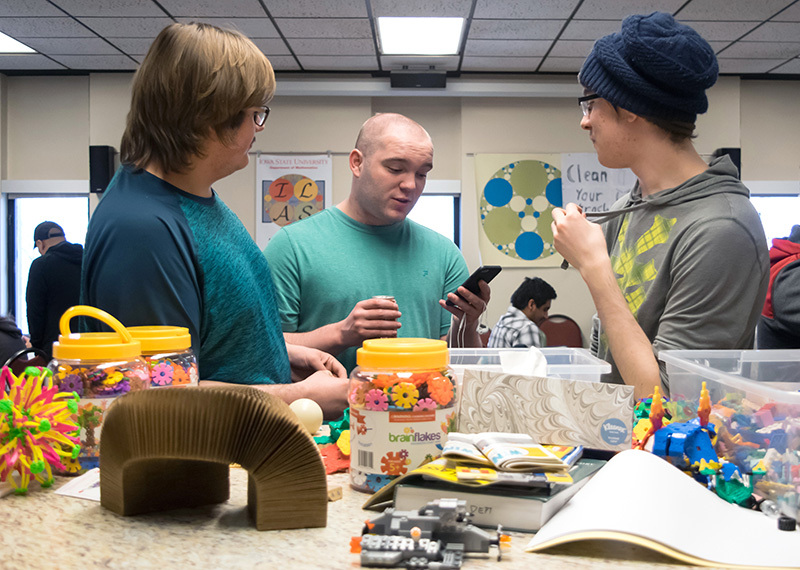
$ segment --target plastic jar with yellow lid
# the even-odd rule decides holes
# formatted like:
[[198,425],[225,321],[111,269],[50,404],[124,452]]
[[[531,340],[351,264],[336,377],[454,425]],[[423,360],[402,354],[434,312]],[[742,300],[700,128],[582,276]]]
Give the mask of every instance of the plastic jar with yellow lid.
[[415,468],[425,461],[439,455],[448,432],[454,428],[457,397],[455,376],[449,365],[447,345],[444,341],[418,338],[382,338],[366,340],[357,351],[357,366],[351,373],[349,391],[351,449],[350,464],[350,484],[354,489],[367,492],[375,492],[395,478]]
[[173,326],[134,326],[127,328],[133,338],[141,342],[142,354],[149,365],[151,387],[181,386],[198,385],[198,364],[196,356],[191,347],[191,338],[188,328]]
[[[110,402],[116,397],[128,392],[147,389],[150,385],[150,377],[147,363],[141,355],[141,343],[133,338],[124,326],[113,316],[95,307],[78,305],[70,308],[61,316],[59,340],[53,343],[53,358],[47,367],[53,374],[53,382],[62,392],[75,392],[79,397],[78,423],[81,427],[81,451],[77,461],[68,465],[69,472],[77,472],[97,466],[99,455],[99,438],[103,417]],[[70,329],[70,320],[79,316],[95,318],[109,326],[114,332],[73,333]]]

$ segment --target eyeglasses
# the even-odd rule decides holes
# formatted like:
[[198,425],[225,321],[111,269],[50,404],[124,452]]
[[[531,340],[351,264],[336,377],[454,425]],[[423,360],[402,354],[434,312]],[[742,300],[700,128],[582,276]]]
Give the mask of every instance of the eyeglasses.
[[270,108],[267,106],[263,106],[254,115],[254,121],[257,126],[263,126],[265,123],[270,113]]
[[597,94],[592,94],[578,98],[578,103],[584,116],[588,116],[592,110],[592,106],[589,102],[593,100],[601,97]]

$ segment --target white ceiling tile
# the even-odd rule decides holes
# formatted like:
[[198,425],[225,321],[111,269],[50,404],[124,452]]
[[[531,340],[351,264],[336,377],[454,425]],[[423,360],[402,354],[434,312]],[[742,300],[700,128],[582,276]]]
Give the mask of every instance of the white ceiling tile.
[[474,56],[496,56],[519,57],[540,57],[544,55],[553,42],[546,40],[468,40],[466,44],[465,55]]
[[54,70],[58,69],[63,70],[64,66],[40,54],[6,54],[0,56],[0,72],[8,71],[27,70]]
[[800,22],[800,3],[794,3],[786,9],[776,16],[774,17],[774,21],[781,21]]
[[575,19],[588,20],[613,20],[619,23],[628,15],[637,14],[649,14],[654,11],[661,11],[673,13],[687,0],[585,0],[575,14]]
[[772,59],[729,59],[721,58],[718,60],[720,68],[720,73],[727,74],[744,74],[765,73],[771,69],[783,63],[786,60]]
[[555,57],[581,57],[585,59],[591,51],[595,41],[589,40],[558,40],[555,44],[549,55]]
[[271,15],[276,18],[306,17],[313,18],[364,18],[368,17],[365,0],[328,0],[324,1],[316,0],[266,0],[265,4]]
[[556,57],[548,56],[543,62],[539,70],[541,72],[561,72],[578,73],[585,59],[581,57]]
[[535,71],[541,61],[541,57],[515,57],[511,58],[505,57],[465,56],[462,63],[462,71],[479,71],[498,72],[502,71],[531,72]]
[[742,41],[734,44],[727,48],[719,54],[719,57],[730,58],[757,59],[757,58],[770,59],[788,59],[800,55],[800,43],[778,42],[746,42]]
[[313,55],[297,56],[301,64],[306,71],[323,71],[346,70],[375,70],[377,58],[365,56],[341,56],[331,55],[327,56]]
[[162,29],[174,22],[166,17],[136,17],[120,18],[98,17],[81,17],[80,21],[98,34],[105,37],[114,38],[124,37],[129,38],[155,38]]
[[200,18],[194,17],[192,18],[175,18],[178,22],[183,23],[202,22],[226,29],[232,29],[238,31],[251,38],[278,38],[280,36],[269,18],[265,17],[251,18],[226,17],[222,18],[204,17]]
[[165,15],[158,5],[150,0],[53,0],[51,1],[71,16],[100,16],[119,17],[134,16],[145,17],[150,16],[157,17]]
[[64,16],[63,12],[54,6],[46,0],[3,0],[0,4],[0,17],[8,17],[15,16],[19,17]]
[[745,42],[754,41],[777,42],[800,42],[800,26],[794,23],[784,22],[767,22],[754,30],[741,39]]
[[58,55],[51,57],[71,69],[80,70],[133,70],[137,68],[137,62],[123,55]]
[[371,39],[330,39],[294,38],[287,41],[296,55],[332,55],[355,56],[374,56],[375,52],[375,45]]
[[406,69],[410,71],[457,71],[460,58],[459,56],[417,56],[381,55],[380,59],[383,70],[399,70]]
[[375,17],[393,16],[412,17],[459,17],[468,18],[473,0],[404,0],[400,2],[396,0],[369,0]]
[[714,41],[732,41],[737,39],[749,32],[758,25],[761,21],[689,21],[681,20],[681,22],[691,27],[709,42]]
[[120,50],[126,54],[136,56],[145,56],[154,39],[149,38],[109,38],[109,41]]
[[800,74],[800,58],[795,58],[771,71],[770,73],[783,74]]
[[372,30],[368,18],[324,19],[282,18],[275,21],[286,38],[372,38]]
[[597,21],[589,20],[572,20],[567,26],[560,38],[563,40],[589,40],[593,41],[609,34],[619,32],[621,23],[617,20],[601,20]]
[[[299,70],[300,66],[294,57],[290,56],[267,56],[275,71],[288,71]],[[280,82],[279,78],[277,82]]]
[[532,20],[510,19],[491,20],[477,19],[472,21],[469,32],[469,39],[487,39],[552,40],[556,38],[567,20]]
[[168,13],[174,17],[265,17],[266,13],[258,0],[159,0],[159,2]]
[[29,17],[25,18],[0,18],[0,30],[13,38],[29,37],[95,37],[94,33],[73,19],[66,17]]
[[567,19],[580,0],[538,0],[534,3],[529,0],[477,0],[473,18],[492,19],[508,19],[512,18],[531,19]]
[[50,56],[57,54],[62,55],[118,55],[119,51],[107,42],[99,38],[28,38],[25,43],[37,51]]
[[259,49],[269,57],[273,55],[291,55],[290,51],[283,40],[279,38],[253,38],[252,41]]
[[795,0],[693,0],[675,16],[680,20],[709,20],[713,21],[724,20],[741,20],[750,21],[767,19],[793,2]]

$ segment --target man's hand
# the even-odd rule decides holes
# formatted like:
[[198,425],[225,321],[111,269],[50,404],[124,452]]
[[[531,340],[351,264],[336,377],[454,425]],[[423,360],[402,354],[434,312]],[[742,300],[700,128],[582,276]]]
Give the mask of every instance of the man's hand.
[[397,337],[397,331],[401,326],[398,320],[401,315],[397,303],[389,299],[368,299],[358,302],[348,316],[343,320],[339,322],[342,340],[342,344],[348,347],[359,346],[367,339],[385,337]]
[[308,398],[314,400],[323,410],[324,420],[335,420],[339,418],[346,407],[349,382],[346,378],[333,376],[328,372],[320,371],[295,384],[299,391],[297,398]]
[[462,298],[454,293],[449,293],[447,298],[456,306],[448,305],[445,300],[439,300],[439,304],[453,315],[453,320],[448,335],[448,343],[450,347],[482,347],[482,343],[478,334],[477,329],[481,316],[486,309],[491,294],[490,287],[484,280],[479,281],[480,295],[476,295],[462,286],[457,289]]
[[600,264],[609,262],[605,239],[600,225],[588,221],[579,207],[573,203],[568,203],[565,208],[554,208],[552,212],[553,221],[551,225],[556,250],[574,267],[580,271],[588,267],[595,267]]
[[295,344],[287,343],[286,346],[292,373],[292,381],[295,382],[302,380],[319,371],[322,371],[339,378],[347,378],[346,370],[341,363],[328,353],[317,349]]

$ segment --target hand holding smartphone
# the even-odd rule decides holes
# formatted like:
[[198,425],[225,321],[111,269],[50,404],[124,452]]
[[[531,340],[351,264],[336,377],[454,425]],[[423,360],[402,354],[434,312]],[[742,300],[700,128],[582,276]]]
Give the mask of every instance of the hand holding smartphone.
[[[477,295],[480,295],[479,281],[484,281],[488,283],[503,269],[499,266],[495,265],[488,265],[486,266],[481,266],[470,275],[461,285],[469,291]],[[448,299],[445,303],[450,306],[457,306]],[[457,291],[454,293],[463,299],[463,297]]]

